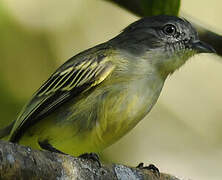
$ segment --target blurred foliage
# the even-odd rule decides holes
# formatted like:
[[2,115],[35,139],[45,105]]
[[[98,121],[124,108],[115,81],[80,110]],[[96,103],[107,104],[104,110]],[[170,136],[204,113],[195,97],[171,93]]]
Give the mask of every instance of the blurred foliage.
[[117,3],[117,4],[126,9],[140,16],[150,16],[162,14],[173,15],[178,15],[180,7],[180,0],[108,0],[108,1]]
[[[17,22],[10,14],[5,7],[3,2],[0,2],[0,56],[1,60],[0,71],[0,110],[1,118],[0,125],[1,127],[15,119],[17,114],[25,100],[23,94],[31,94],[31,91],[35,88],[35,84],[42,81],[49,73],[55,65],[55,61],[49,61],[55,59],[54,53],[52,53],[45,34],[43,33],[36,32],[26,29]],[[13,93],[11,86],[14,90]]]
[[180,0],[141,0],[142,6],[144,10],[144,16],[150,16],[162,14],[173,15],[178,15],[180,6]]
[[1,124],[5,124],[9,122],[9,121],[14,119],[17,112],[19,108],[22,104],[23,103],[17,100],[16,99],[13,94],[9,94],[7,87],[2,79],[0,79],[0,97],[1,101],[0,105],[1,113]]

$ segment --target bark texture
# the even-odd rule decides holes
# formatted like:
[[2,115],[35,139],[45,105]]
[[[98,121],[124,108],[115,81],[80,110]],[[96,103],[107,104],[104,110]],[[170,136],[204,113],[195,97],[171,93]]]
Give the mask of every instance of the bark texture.
[[144,170],[123,165],[117,164],[104,164],[100,167],[98,163],[94,161],[78,158],[67,155],[58,154],[45,151],[34,150],[28,147],[22,146],[4,141],[0,141],[0,179],[3,180],[64,180],[127,180],[180,180],[173,176],[164,173],[160,173],[160,176],[152,171],[144,169]]

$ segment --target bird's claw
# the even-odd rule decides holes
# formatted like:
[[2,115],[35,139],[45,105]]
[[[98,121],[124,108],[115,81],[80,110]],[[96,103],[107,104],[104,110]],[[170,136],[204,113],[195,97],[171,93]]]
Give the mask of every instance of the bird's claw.
[[135,168],[150,170],[151,171],[159,177],[160,177],[160,173],[159,170],[155,165],[151,164],[148,166],[144,166],[144,163],[139,163],[139,165]]
[[95,153],[86,153],[82,154],[79,156],[78,157],[83,159],[90,160],[94,161],[98,163],[99,167],[101,167],[101,162],[100,164],[99,156]]

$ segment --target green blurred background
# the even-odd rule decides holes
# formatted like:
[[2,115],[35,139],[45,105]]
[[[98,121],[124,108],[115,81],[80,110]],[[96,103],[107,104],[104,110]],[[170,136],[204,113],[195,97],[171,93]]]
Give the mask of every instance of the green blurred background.
[[[162,171],[183,177],[198,180],[222,180],[222,175],[221,171],[222,165],[222,93],[222,64],[218,56],[202,54],[193,58],[182,68],[171,76],[167,81],[157,104],[150,113],[136,128],[114,145],[106,149],[104,155],[109,161],[122,163],[134,166],[140,162],[153,163]],[[81,51],[107,40],[118,34],[124,27],[139,18],[112,4],[99,0],[40,0],[36,1],[24,0],[0,0],[0,114],[1,118],[0,125],[3,126],[15,119],[22,106],[55,69],[70,57]],[[221,34],[222,30],[221,12],[222,0],[182,0],[181,9],[182,14],[194,21],[200,23]]]

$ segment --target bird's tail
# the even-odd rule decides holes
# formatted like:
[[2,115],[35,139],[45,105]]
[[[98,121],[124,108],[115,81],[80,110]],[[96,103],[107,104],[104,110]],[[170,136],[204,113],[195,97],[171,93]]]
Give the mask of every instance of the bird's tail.
[[15,122],[14,120],[11,124],[1,129],[0,130],[0,138],[1,140],[4,136],[5,137],[10,134],[11,131]]

